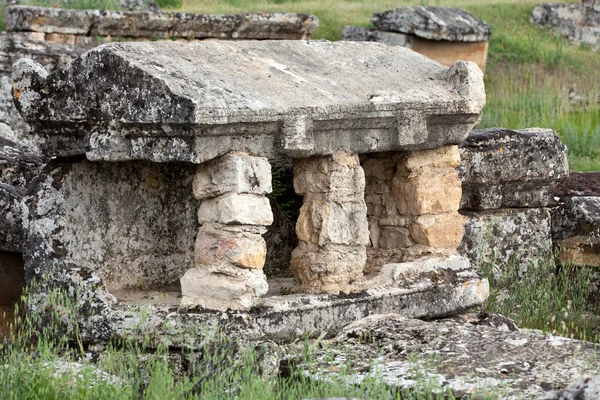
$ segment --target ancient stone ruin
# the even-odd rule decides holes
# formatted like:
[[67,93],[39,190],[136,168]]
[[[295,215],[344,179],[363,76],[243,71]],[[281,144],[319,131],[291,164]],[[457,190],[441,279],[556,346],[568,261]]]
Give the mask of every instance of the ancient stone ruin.
[[[202,40],[233,40],[254,39],[289,40],[308,39],[318,26],[318,19],[310,15],[291,13],[256,13],[221,15],[205,15],[177,13],[131,12],[96,10],[76,10],[21,6],[8,6],[6,10],[6,32],[0,32],[0,136],[15,141],[30,144],[27,126],[13,106],[11,91],[11,65],[20,58],[30,58],[40,63],[49,72],[68,63],[85,52],[100,44],[124,41],[174,40],[185,42],[194,42]],[[129,5],[136,6],[132,0]]]
[[[288,336],[317,329],[331,332],[365,315],[394,311],[409,317],[432,317],[450,314],[484,302],[489,286],[456,251],[462,237],[461,184],[456,168],[460,162],[458,146],[479,120],[485,100],[482,73],[474,63],[456,62],[450,69],[404,48],[368,43],[211,41],[194,44],[169,42],[109,44],[97,47],[49,75],[41,65],[25,58],[16,63],[13,72],[13,91],[16,107],[30,126],[44,155],[53,158],[30,187],[25,202],[28,208],[24,250],[26,278],[44,288],[59,287],[77,295],[83,336],[89,341],[129,334],[139,306],[149,307],[153,329],[171,343],[183,340],[173,333],[210,322],[247,332],[251,336]],[[265,195],[272,191],[270,159],[291,159],[294,170],[294,188],[304,199],[296,229],[298,245],[291,255],[291,267],[296,279],[295,294],[284,296],[269,292],[263,268],[268,249],[263,238],[274,217]],[[230,311],[216,315],[206,310]],[[43,292],[35,300],[43,302]]]
[[376,28],[369,28],[358,26],[346,26],[342,34],[342,40],[357,41],[372,41],[410,48],[435,60],[447,66],[452,65],[454,61],[459,60],[473,61],[484,71],[487,57],[488,42],[491,31],[488,25],[462,9],[427,6],[409,6],[373,14],[371,21]]
[[552,31],[567,38],[574,44],[582,44],[589,45],[594,52],[600,50],[600,5],[595,1],[582,0],[582,3],[570,4],[563,4],[545,3],[537,5],[532,12],[531,22],[548,28]]

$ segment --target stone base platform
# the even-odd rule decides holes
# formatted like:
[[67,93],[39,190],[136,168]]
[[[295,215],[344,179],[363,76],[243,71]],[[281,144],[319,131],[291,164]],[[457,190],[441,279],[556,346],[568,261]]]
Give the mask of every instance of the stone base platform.
[[237,311],[218,312],[194,309],[186,309],[179,306],[180,300],[178,292],[114,292],[118,302],[109,320],[112,337],[134,338],[151,331],[157,341],[171,346],[184,348],[196,346],[202,343],[201,337],[207,328],[217,326],[226,333],[234,332],[249,340],[267,339],[293,339],[307,334],[317,336],[323,334],[333,336],[347,325],[370,315],[386,313],[395,313],[407,318],[418,318],[431,319],[451,315],[481,304],[489,294],[488,282],[471,269],[467,258],[452,255],[446,259],[438,258],[429,258],[406,263],[385,265],[378,276],[366,282],[366,290],[350,295],[281,295],[262,298],[257,305],[245,312]]

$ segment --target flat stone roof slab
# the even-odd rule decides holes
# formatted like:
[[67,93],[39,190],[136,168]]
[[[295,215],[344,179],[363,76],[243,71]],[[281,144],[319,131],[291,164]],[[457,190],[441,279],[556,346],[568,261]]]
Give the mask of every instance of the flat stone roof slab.
[[301,157],[330,154],[339,149],[359,153],[428,149],[462,142],[480,118],[485,99],[482,71],[473,63],[458,61],[449,69],[408,49],[373,43],[313,41],[212,41],[193,44],[170,42],[136,43],[116,43],[100,46],[84,54],[70,64],[48,75],[42,67],[30,60],[19,60],[13,68],[15,102],[23,117],[43,140],[42,147],[46,154],[62,156],[84,154],[90,159],[114,161],[136,159],[200,163],[233,150],[244,150],[259,156]]

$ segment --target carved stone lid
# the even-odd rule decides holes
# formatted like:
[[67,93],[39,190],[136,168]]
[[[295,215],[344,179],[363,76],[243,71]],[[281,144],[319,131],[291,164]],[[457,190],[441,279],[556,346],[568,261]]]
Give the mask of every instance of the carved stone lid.
[[330,154],[337,149],[360,153],[432,148],[461,142],[479,120],[485,101],[482,71],[473,63],[458,61],[450,69],[408,49],[372,43],[312,41],[212,41],[193,44],[171,42],[135,43],[116,43],[100,46],[84,54],[70,64],[48,75],[40,65],[28,59],[19,60],[13,67],[13,92],[16,106],[37,135],[44,139],[42,146],[49,155],[73,155],[86,153],[89,159],[203,162],[232,150],[245,150],[261,156],[299,157]]

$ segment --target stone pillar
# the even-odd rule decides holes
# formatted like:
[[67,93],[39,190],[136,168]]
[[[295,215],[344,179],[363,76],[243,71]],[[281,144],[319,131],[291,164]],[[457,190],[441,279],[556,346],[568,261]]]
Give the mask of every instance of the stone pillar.
[[369,238],[364,197],[365,180],[363,170],[360,165],[358,155],[339,151],[330,156],[293,160],[295,192],[304,196],[296,228],[299,244],[292,254],[291,268],[299,284],[299,290],[306,293],[327,293],[331,294],[348,293],[360,290],[363,285],[363,270],[366,259],[366,247]]
[[366,199],[370,239],[366,272],[377,272],[382,264],[410,261],[427,254],[441,254],[454,253],[459,245],[463,235],[462,218],[458,212],[461,198],[461,183],[456,170],[460,162],[457,146],[446,146],[438,149],[403,153],[387,153],[365,157],[363,162],[366,178]]
[[195,267],[187,271],[181,279],[182,306],[201,305],[206,308],[224,311],[228,308],[234,310],[246,309],[253,305],[257,298],[266,294],[268,287],[263,270],[266,254],[266,244],[262,236],[267,231],[266,227],[273,222],[273,215],[266,195],[272,191],[270,164],[266,158],[256,157],[240,152],[233,152],[214,160],[200,165],[193,181],[194,196],[203,200],[198,212],[198,218],[200,226],[195,245]]

